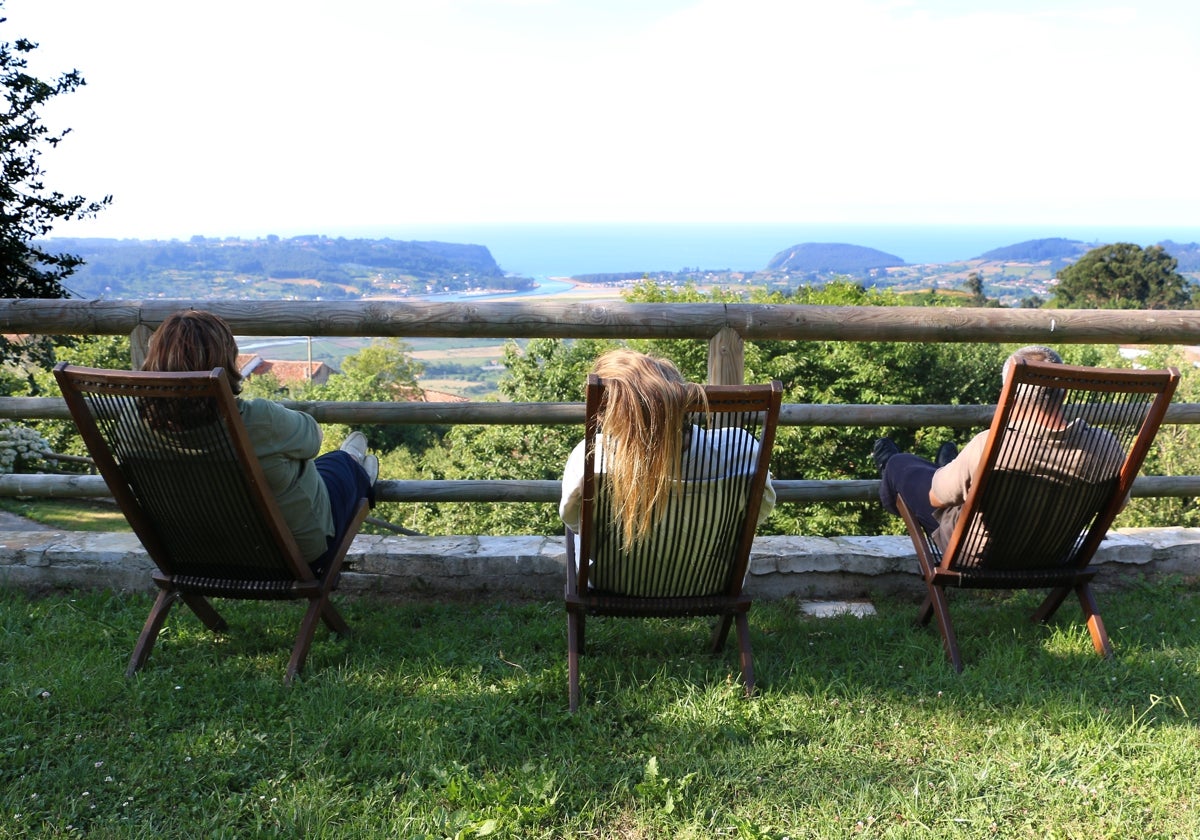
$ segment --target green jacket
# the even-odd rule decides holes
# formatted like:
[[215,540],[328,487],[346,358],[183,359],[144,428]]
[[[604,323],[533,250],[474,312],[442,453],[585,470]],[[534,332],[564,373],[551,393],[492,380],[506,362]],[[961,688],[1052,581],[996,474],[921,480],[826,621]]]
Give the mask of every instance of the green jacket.
[[252,445],[283,515],[306,561],[311,563],[326,551],[328,538],[334,534],[334,524],[327,489],[312,460],[318,454],[322,439],[320,427],[312,417],[302,412],[292,410],[268,400],[238,398],[238,406]]

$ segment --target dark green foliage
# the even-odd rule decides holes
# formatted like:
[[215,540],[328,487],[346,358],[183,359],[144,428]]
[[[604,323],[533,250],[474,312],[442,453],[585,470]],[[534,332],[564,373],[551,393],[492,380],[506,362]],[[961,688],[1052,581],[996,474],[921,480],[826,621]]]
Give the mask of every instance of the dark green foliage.
[[[81,196],[70,197],[44,187],[41,157],[45,150],[55,148],[70,130],[52,131],[41,122],[39,112],[53,97],[74,91],[85,83],[78,71],[71,70],[48,82],[26,73],[27,57],[38,45],[20,37],[12,42],[0,41],[0,80],[6,107],[0,108],[0,163],[4,174],[0,181],[0,298],[60,298],[69,295],[62,282],[76,271],[82,258],[67,253],[54,253],[34,243],[49,232],[57,222],[88,217],[102,209],[111,199],[93,202]],[[27,349],[14,346],[8,339],[0,338],[0,358],[9,359],[25,354]]]
[[[421,364],[412,358],[410,346],[400,339],[378,339],[342,361],[342,371],[331,376],[325,384],[306,387],[300,396],[305,400],[348,402],[403,402],[421,398],[417,379],[422,371]],[[368,438],[373,448],[384,451],[400,447],[420,451],[433,444],[444,429],[424,425],[382,424],[358,427]]]
[[1053,305],[1066,308],[1123,309],[1179,309],[1192,307],[1193,293],[1187,279],[1177,272],[1178,262],[1159,245],[1144,248],[1132,243],[1117,243],[1093,249],[1075,263],[1060,270],[1056,275],[1059,281],[1054,290]]

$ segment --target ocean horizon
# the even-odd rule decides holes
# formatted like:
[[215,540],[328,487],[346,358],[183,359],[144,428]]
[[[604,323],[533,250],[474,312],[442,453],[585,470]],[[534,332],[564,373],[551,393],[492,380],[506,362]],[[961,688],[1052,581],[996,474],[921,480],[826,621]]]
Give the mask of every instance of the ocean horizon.
[[326,234],[353,237],[446,242],[486,246],[504,272],[531,277],[550,277],[608,273],[678,271],[684,269],[751,271],[764,269],[776,254],[801,242],[838,243],[872,248],[893,255],[910,264],[942,263],[973,259],[990,250],[1036,239],[1065,238],[1095,246],[1126,241],[1145,247],[1166,240],[1182,243],[1200,242],[1200,226],[902,225],[744,223],[544,224],[500,224],[391,226],[347,229]]

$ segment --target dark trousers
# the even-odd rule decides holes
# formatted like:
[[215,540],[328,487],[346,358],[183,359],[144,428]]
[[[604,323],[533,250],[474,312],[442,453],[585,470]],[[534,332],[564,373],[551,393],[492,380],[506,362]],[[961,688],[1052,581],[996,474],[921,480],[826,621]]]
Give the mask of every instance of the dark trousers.
[[314,460],[314,464],[327,489],[336,533],[328,539],[326,552],[310,565],[316,575],[323,574],[329,561],[329,555],[344,537],[357,509],[360,499],[367,498],[371,507],[375,504],[374,489],[366,473],[358,462],[345,451],[337,450],[319,456]]
[[879,491],[880,500],[884,508],[894,514],[899,515],[895,500],[898,495],[903,497],[906,505],[927,532],[932,533],[938,529],[939,521],[934,517],[929,498],[933,475],[937,468],[934,463],[914,455],[905,453],[898,453],[890,458],[883,473]]

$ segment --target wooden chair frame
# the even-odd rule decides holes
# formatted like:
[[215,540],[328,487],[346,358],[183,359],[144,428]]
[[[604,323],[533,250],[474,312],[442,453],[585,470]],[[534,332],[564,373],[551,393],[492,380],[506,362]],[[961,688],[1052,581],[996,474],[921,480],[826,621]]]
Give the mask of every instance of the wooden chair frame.
[[[1107,657],[1113,653],[1090,583],[1097,571],[1088,566],[1117,514],[1121,510],[1157,432],[1179,380],[1179,370],[1132,370],[1092,368],[1021,360],[1012,365],[993,418],[979,468],[944,552],[940,551],[900,496],[896,502],[915,549],[927,592],[917,619],[922,626],[936,617],[948,661],[961,673],[963,662],[949,612],[946,587],[1051,590],[1032,617],[1035,622],[1047,622],[1072,591],[1078,596],[1096,652]],[[1023,406],[1038,392],[1025,386],[1059,390],[1066,395],[1068,414],[1117,436],[1125,456],[1118,470],[1103,480],[1065,482],[1059,479],[1020,474],[996,465],[1011,462],[1018,452],[1013,441],[1026,440],[1012,431]],[[983,533],[977,529],[988,519],[993,522]]]
[[[579,539],[580,551],[576,554],[576,534],[566,528],[567,568],[565,599],[568,621],[569,707],[576,712],[580,699],[580,658],[585,649],[585,616],[656,617],[719,616],[710,640],[709,650],[716,654],[724,647],[731,624],[736,622],[740,669],[746,695],[753,695],[755,683],[748,619],[751,599],[742,592],[775,437],[783,387],[777,380],[767,385],[735,386],[706,386],[712,428],[722,424],[740,425],[739,415],[757,417],[759,458],[745,485],[744,505],[736,522],[725,520],[732,529],[732,544],[704,562],[705,573],[699,570],[700,560],[697,556],[697,576],[713,582],[704,590],[681,594],[660,590],[651,595],[629,594],[595,588],[592,584],[600,575],[597,547],[615,534],[596,512],[603,479],[595,472],[595,438],[600,429],[600,410],[604,397],[604,382],[593,374],[587,382],[584,481]],[[617,552],[628,566],[642,565],[647,582],[655,578],[653,550]],[[702,482],[684,482],[684,497],[693,492]]]
[[[368,501],[362,498],[353,521],[339,545],[331,551],[325,571],[318,579],[305,561],[278,506],[250,442],[225,371],[156,373],[97,370],[61,363],[53,370],[72,416],[95,463],[131,527],[157,568],[152,577],[160,591],[137,641],[126,672],[130,677],[145,664],[172,606],[181,599],[214,633],[229,627],[209,601],[211,597],[251,600],[307,600],[284,680],[290,685],[305,663],[319,621],[342,636],[350,629],[329,598],[340,578],[347,552],[368,511]],[[169,418],[173,412],[203,412],[206,445],[193,447],[192,432],[176,432],[148,422],[147,416],[156,411]]]

